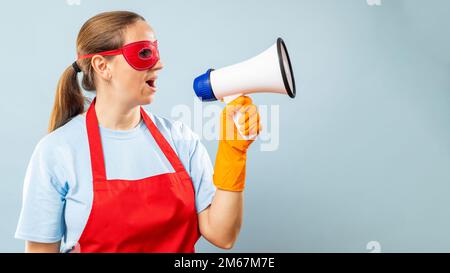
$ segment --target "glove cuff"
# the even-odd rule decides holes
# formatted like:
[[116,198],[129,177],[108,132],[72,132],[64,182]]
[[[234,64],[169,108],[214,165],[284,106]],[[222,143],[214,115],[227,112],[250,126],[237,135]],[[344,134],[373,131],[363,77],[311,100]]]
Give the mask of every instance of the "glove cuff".
[[230,145],[224,141],[219,141],[219,147],[217,152],[215,165],[214,170],[213,181],[217,188],[224,190],[233,191],[243,191],[245,187],[246,167],[246,153]]

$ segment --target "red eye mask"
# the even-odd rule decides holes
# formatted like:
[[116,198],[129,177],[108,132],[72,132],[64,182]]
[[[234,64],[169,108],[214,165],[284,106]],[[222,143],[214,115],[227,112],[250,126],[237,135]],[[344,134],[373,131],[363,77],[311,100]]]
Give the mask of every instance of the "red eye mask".
[[137,70],[146,70],[151,68],[158,62],[160,58],[156,40],[153,42],[146,40],[144,41],[139,41],[131,43],[125,45],[121,48],[113,50],[105,51],[97,53],[84,55],[78,57],[78,59],[89,58],[95,55],[108,56],[119,55],[123,55],[128,64],[132,67]]

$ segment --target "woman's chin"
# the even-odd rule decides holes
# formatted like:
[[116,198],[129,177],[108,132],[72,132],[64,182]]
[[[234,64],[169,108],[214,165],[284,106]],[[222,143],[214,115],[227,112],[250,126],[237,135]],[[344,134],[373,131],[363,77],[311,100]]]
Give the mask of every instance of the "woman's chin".
[[153,102],[155,96],[155,92],[150,92],[152,93],[148,93],[144,94],[144,95],[142,99],[142,104],[149,104]]

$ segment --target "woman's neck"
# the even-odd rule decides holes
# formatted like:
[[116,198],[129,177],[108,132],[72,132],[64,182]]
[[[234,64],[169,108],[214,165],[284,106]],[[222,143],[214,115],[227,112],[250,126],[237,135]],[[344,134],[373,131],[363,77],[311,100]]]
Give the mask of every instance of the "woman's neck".
[[140,110],[140,106],[130,106],[123,104],[119,102],[115,99],[110,99],[107,97],[103,97],[99,98],[97,97],[95,105],[95,109],[97,116],[98,122],[102,127],[114,130],[128,130],[134,128],[139,124],[141,117]]

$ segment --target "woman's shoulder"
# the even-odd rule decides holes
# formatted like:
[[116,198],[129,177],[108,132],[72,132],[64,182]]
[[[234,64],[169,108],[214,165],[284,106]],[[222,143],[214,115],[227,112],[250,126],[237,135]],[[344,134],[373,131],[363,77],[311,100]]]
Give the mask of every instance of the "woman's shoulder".
[[36,149],[43,151],[51,150],[52,151],[57,151],[58,149],[67,148],[78,145],[82,142],[79,141],[86,135],[85,129],[83,125],[83,118],[81,114],[74,117],[64,125],[45,135],[39,140]]

